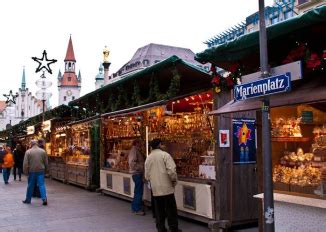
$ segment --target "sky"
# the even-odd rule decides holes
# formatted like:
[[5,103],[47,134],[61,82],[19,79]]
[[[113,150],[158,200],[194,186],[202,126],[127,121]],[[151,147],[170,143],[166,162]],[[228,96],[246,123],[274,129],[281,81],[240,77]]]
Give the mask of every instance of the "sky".
[[[34,82],[40,77],[40,73],[34,73],[38,65],[31,57],[41,57],[43,50],[47,51],[49,59],[58,59],[57,63],[50,66],[54,74],[46,74],[47,78],[52,81],[50,104],[54,107],[58,105],[57,77],[59,70],[64,73],[64,62],[70,34],[72,38],[76,61],[76,74],[80,69],[82,77],[82,83],[81,96],[95,89],[95,78],[100,64],[103,60],[103,50],[106,45],[110,51],[109,59],[111,63],[110,74],[116,71],[131,59],[137,49],[151,43],[155,43],[180,47],[189,48],[196,53],[203,51],[207,48],[203,42],[221,32],[245,20],[246,17],[258,11],[258,0],[163,0],[78,0],[58,0],[54,1],[46,0],[12,0],[8,1],[0,1],[0,29],[1,33],[0,42],[0,100],[5,100],[2,94],[8,94],[11,89],[16,93],[21,85],[23,67],[25,67],[27,87],[35,94],[38,88]],[[265,0],[265,5],[271,5],[273,0]]]

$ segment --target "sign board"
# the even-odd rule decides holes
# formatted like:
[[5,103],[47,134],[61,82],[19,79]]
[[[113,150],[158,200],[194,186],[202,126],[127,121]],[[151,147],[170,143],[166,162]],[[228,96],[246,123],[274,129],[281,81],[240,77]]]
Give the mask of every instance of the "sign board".
[[313,112],[311,111],[302,111],[301,116],[301,123],[313,123]]
[[[294,62],[275,67],[271,68],[270,70],[271,76],[274,76],[289,72],[291,73],[291,81],[299,80],[302,79],[302,62],[300,61],[296,61]],[[241,79],[242,84],[244,84],[259,80],[261,79],[261,72],[257,72],[242,76]]]
[[255,119],[234,119],[232,120],[233,126],[233,163],[236,164],[242,164],[255,163],[256,161],[256,123]]
[[246,99],[264,96],[278,93],[290,91],[291,87],[291,74],[289,73],[285,73],[287,74],[284,74],[267,78],[261,79],[260,80],[245,84],[237,85],[234,88],[234,99],[237,101],[245,100]]
[[44,132],[47,131],[51,131],[51,120],[46,120],[48,121],[44,121],[42,124],[42,128]]
[[30,126],[28,127],[27,128],[27,135],[31,135],[35,133],[35,127],[34,126]]
[[229,130],[219,130],[219,146],[222,147],[230,147],[230,141]]

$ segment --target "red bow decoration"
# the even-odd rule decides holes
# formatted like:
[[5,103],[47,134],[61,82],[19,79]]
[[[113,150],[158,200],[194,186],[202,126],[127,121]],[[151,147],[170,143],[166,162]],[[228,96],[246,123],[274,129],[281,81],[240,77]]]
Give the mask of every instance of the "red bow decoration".
[[218,86],[219,85],[221,80],[221,76],[218,74],[216,74],[213,78],[211,82],[213,85]]
[[290,51],[286,58],[283,62],[283,64],[294,62],[294,61],[302,59],[305,56],[306,52],[306,45],[304,43],[300,43],[297,47]]
[[308,59],[306,63],[306,67],[310,69],[313,69],[321,65],[321,61],[318,55],[319,54],[313,53],[312,53]]

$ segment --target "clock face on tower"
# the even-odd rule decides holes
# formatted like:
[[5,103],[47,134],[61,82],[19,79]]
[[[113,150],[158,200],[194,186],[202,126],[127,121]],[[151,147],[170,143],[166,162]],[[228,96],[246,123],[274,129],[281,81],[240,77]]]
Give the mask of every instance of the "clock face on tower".
[[72,91],[71,90],[67,90],[66,93],[69,97],[70,96],[72,95]]

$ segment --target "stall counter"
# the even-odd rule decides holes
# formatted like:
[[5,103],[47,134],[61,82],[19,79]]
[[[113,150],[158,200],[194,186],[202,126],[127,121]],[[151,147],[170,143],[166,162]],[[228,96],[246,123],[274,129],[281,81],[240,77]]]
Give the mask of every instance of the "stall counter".
[[[324,199],[314,198],[302,196],[298,196],[285,194],[281,193],[274,193],[275,224],[275,231],[325,231],[326,225],[325,217],[326,213],[326,200]],[[264,195],[263,194],[259,194],[254,196],[256,198],[263,199]]]
[[[191,218],[191,215],[198,216],[197,220],[198,219],[205,222],[209,220],[214,218],[213,209],[213,202],[214,194],[213,186],[208,180],[204,180],[202,184],[200,181],[191,182],[189,178],[184,180],[180,177],[175,191],[175,196],[178,210],[180,215],[183,215]],[[132,180],[132,175],[127,172],[115,171],[107,169],[101,169],[100,173],[101,187],[103,193],[116,196],[125,199],[130,200],[133,198],[133,194],[134,184]],[[144,195],[143,197],[146,202],[150,203],[150,191],[146,184],[144,187]]]

